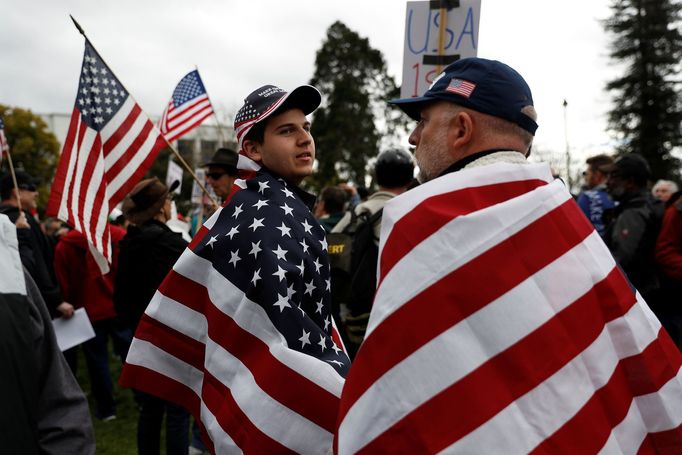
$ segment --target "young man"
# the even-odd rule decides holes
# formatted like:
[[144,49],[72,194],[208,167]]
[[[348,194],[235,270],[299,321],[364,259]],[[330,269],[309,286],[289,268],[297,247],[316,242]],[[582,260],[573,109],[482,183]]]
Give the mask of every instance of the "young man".
[[341,399],[337,453],[381,453],[394,451],[436,453],[618,452],[624,446],[645,451],[678,451],[682,446],[680,434],[682,383],[679,374],[682,359],[641,297],[632,290],[603,243],[563,185],[552,177],[548,164],[530,164],[525,161],[537,127],[530,88],[517,72],[501,62],[469,57],[449,65],[422,97],[394,102],[419,123],[410,136],[424,184],[389,201],[384,207],[379,258],[379,283],[364,342],[355,359]]
[[[336,272],[332,295],[335,306],[338,305],[338,311],[345,316],[343,320],[347,336],[347,347],[352,358],[359,347],[364,335],[376,288],[377,249],[379,244],[381,223],[381,214],[378,214],[373,224],[374,248],[368,247],[359,258],[353,258],[352,263],[357,264],[357,268],[351,267],[352,278]],[[410,154],[400,149],[391,149],[383,152],[378,156],[374,168],[374,175],[378,190],[370,195],[366,201],[355,206],[352,210],[358,216],[356,223],[363,219],[362,215],[370,217],[380,211],[389,200],[405,192],[414,182],[414,162]],[[341,233],[349,227],[353,218],[349,210],[333,229],[332,233]]]
[[[316,150],[307,116],[320,104],[321,96],[313,86],[302,86],[289,93],[269,84],[251,93],[236,116],[235,129],[241,154],[259,171],[208,220],[159,289],[133,342],[122,381],[147,388],[149,392],[183,403],[200,422],[209,449],[216,453],[254,452],[263,453],[327,453],[331,446],[341,389],[350,362],[342,347],[331,316],[329,269],[324,230],[310,213],[316,198],[299,187],[304,178],[312,173]],[[149,356],[149,340],[159,339],[159,329],[170,342],[154,344],[165,354]],[[161,372],[170,379],[148,373],[152,370]]]
[[614,162],[612,157],[603,154],[590,157],[586,160],[587,168],[583,173],[586,189],[580,193],[577,199],[577,203],[593,225],[603,239],[609,219],[605,219],[605,215],[610,216],[615,206],[606,189],[607,173],[603,170]]

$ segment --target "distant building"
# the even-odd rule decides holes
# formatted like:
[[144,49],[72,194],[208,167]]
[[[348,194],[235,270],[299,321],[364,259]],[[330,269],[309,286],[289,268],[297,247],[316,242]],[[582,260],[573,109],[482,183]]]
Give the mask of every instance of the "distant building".
[[[216,149],[222,146],[236,148],[237,144],[235,138],[234,130],[231,125],[223,125],[219,128],[215,125],[207,124],[203,124],[188,133],[173,144],[185,159],[190,157],[195,167],[202,163],[207,161],[212,156]],[[62,146],[67,134],[70,120],[70,114],[54,113],[49,114],[39,114],[47,124],[50,131],[55,134]],[[159,120],[153,117],[152,121],[156,122]]]

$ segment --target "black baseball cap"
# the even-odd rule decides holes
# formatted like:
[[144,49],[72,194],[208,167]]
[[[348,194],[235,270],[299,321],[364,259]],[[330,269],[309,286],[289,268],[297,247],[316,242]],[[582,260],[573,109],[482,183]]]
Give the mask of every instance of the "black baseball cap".
[[[17,183],[18,188],[29,191],[37,191],[37,182],[31,175],[24,171],[20,170],[16,170],[15,175]],[[10,192],[13,187],[14,187],[14,183],[11,174],[8,172],[0,178],[0,192],[5,193]]]
[[288,109],[295,108],[301,109],[306,116],[311,113],[321,104],[321,94],[315,87],[308,85],[302,85],[289,92],[273,85],[265,85],[250,93],[244,101],[244,105],[240,108],[235,117],[234,128],[237,137],[239,150],[241,150],[244,138],[253,126],[277,112],[281,112]]
[[532,95],[529,87],[521,75],[509,66],[498,61],[479,58],[466,58],[457,61],[446,67],[427,91],[421,97],[392,100],[388,102],[397,105],[411,118],[418,120],[421,111],[426,104],[438,100],[448,101],[472,110],[504,119],[512,122],[534,135],[538,125],[532,118],[522,112],[524,107],[533,105]]
[[639,184],[646,184],[647,180],[651,177],[651,173],[649,165],[647,161],[642,155],[635,153],[627,153],[617,158],[612,164],[601,166],[599,170],[613,176],[617,176],[625,178],[632,178]]

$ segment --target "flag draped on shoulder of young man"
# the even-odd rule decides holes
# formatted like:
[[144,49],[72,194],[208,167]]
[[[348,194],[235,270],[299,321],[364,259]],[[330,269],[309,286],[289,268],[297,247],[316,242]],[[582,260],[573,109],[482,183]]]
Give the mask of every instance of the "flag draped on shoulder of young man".
[[173,141],[181,137],[199,125],[208,117],[214,113],[210,100],[198,71],[199,70],[193,70],[182,78],[176,87],[168,104],[158,123],[159,128],[169,142]]
[[[424,184],[389,201],[384,208],[380,242],[379,283],[365,338],[343,389],[336,443],[339,454],[408,452],[431,453],[682,453],[682,357],[645,302],[624,276],[596,231],[582,213],[561,181],[553,179],[547,164],[530,164],[525,160],[536,127],[530,90],[519,74],[502,63],[477,58],[460,60],[445,69],[444,74],[422,98],[395,101],[410,117],[422,120],[410,136]],[[451,79],[469,82],[467,93],[449,90]]]
[[[261,168],[205,224],[164,281],[141,319],[123,370],[120,383],[180,403],[194,414],[207,437],[206,443],[213,453],[326,453],[331,447],[343,381],[350,364],[331,315],[329,265],[324,231],[310,211],[315,198],[298,187],[302,179],[311,173],[315,152],[307,117],[320,103],[320,93],[312,86],[302,86],[289,93],[271,85],[252,92],[235,118],[235,129],[244,133],[239,136],[239,148]],[[238,128],[243,121],[250,121],[248,128]]]
[[111,259],[110,231],[107,221],[110,212],[144,175],[167,142],[86,38],[84,55],[75,104],[51,191],[47,212],[47,216],[56,216],[84,234],[88,241],[91,251],[103,273],[108,272]]

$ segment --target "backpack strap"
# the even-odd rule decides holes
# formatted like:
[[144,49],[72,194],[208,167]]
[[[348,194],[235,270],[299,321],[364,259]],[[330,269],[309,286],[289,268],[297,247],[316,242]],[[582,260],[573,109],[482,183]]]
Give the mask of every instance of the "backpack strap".
[[350,214],[351,218],[350,222],[344,228],[342,232],[345,234],[352,235],[356,232],[357,228],[361,222],[367,221],[373,225],[379,220],[381,219],[383,211],[383,207],[370,216],[370,210],[362,210],[358,213],[355,208],[349,209]]
[[[366,220],[371,224],[372,228],[379,220],[381,220],[383,213],[383,207]],[[379,240],[377,236],[374,236],[374,238],[377,242]]]

